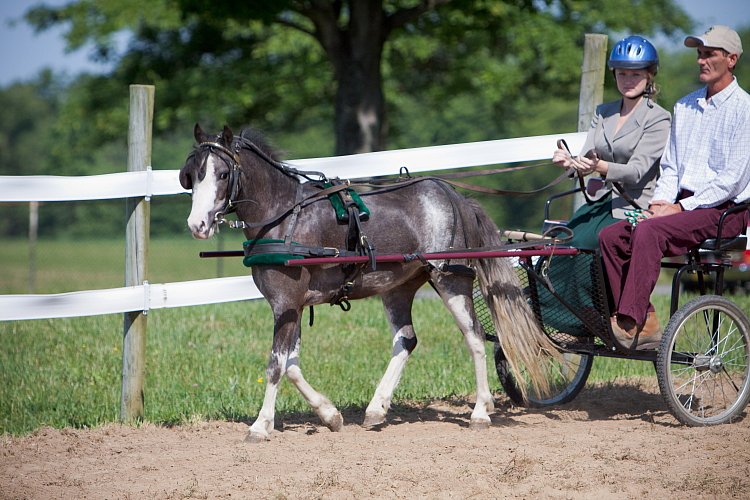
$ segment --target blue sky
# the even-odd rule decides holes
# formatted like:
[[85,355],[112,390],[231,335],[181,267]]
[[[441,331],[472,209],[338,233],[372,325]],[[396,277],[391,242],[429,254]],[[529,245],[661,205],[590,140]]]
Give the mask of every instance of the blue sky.
[[[84,48],[71,53],[65,53],[64,29],[60,28],[35,35],[31,28],[20,20],[24,12],[33,6],[42,3],[49,5],[61,5],[73,0],[4,0],[0,15],[0,45],[3,49],[0,53],[0,87],[16,81],[30,80],[43,68],[48,67],[71,76],[83,71],[95,72],[106,71],[108,67],[92,62],[88,58],[90,49]],[[750,26],[750,0],[675,0],[681,5],[695,18],[698,24],[696,34],[701,33],[712,24],[726,24],[735,28]],[[681,41],[674,42],[674,47],[680,47]],[[13,26],[9,25],[14,20],[19,21]],[[750,47],[745,50],[750,55]]]

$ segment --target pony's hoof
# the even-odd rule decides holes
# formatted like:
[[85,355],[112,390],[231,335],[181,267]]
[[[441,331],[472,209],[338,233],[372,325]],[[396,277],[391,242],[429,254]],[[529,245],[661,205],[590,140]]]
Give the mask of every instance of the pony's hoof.
[[362,425],[363,428],[368,429],[372,429],[378,427],[380,427],[384,425],[386,421],[385,415],[375,414],[366,414],[365,419]]
[[470,430],[485,430],[489,428],[491,423],[490,418],[486,419],[471,419],[470,424]]
[[247,433],[244,441],[248,443],[259,443],[267,441],[270,441],[270,435],[260,433],[251,431]]
[[341,413],[337,412],[326,424],[330,431],[335,432],[340,432],[343,427],[343,418]]

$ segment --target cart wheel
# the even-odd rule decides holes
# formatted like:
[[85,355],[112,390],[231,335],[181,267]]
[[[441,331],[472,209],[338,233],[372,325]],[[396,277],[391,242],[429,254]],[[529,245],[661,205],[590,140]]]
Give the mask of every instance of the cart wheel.
[[657,374],[660,390],[674,416],[682,423],[691,426],[720,424],[731,422],[742,413],[750,398],[750,321],[741,309],[728,299],[714,295],[706,295],[695,298],[676,311],[667,325],[660,346],[657,358]]
[[495,341],[494,348],[495,365],[501,385],[512,402],[518,406],[537,407],[543,407],[567,403],[574,399],[584,387],[593,364],[593,356],[588,354],[563,353],[564,363],[553,361],[553,375],[550,381],[551,392],[548,396],[541,397],[533,393],[531,388],[527,383],[527,401],[523,399],[515,379],[512,375],[505,355],[499,343]]

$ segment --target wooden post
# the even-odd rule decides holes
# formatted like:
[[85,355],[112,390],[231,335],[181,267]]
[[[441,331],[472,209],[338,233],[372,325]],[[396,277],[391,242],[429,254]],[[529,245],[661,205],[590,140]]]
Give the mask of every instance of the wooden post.
[[[143,419],[144,407],[145,350],[147,323],[146,311],[133,311],[124,313],[124,327],[121,406],[120,411],[120,420],[126,423],[132,423]],[[146,85],[130,85],[130,102],[128,140],[128,171],[145,171],[151,164],[152,142],[152,127],[155,87]],[[150,202],[147,197],[126,198],[126,225],[125,286],[139,286],[147,280],[147,268],[150,222]]]
[[[585,34],[584,55],[581,72],[577,132],[587,132],[597,105],[602,103],[603,99],[608,37],[601,34]],[[581,193],[576,193],[574,201],[573,212],[585,202]],[[578,151],[571,151],[572,154],[577,155]]]
[[[224,259],[220,258],[217,261],[217,269],[216,267],[217,278],[220,278],[224,276]],[[219,232],[217,235],[217,251],[224,251],[224,240],[223,233]]]
[[29,241],[29,253],[28,257],[29,261],[28,293],[34,294],[36,290],[37,258],[38,223],[38,219],[39,201],[31,201],[29,204],[29,229],[28,233]]

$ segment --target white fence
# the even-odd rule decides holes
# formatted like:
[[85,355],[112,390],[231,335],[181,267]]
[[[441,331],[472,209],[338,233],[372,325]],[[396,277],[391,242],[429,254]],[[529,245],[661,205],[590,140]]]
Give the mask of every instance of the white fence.
[[[138,286],[111,289],[80,291],[56,294],[0,295],[0,320],[23,320],[65,317],[73,317],[188,306],[251,299],[262,297],[251,278],[247,276],[161,284],[144,283]],[[388,151],[336,157],[294,160],[288,163],[299,169],[323,171],[328,177],[355,178],[397,174],[401,167],[406,167],[411,173],[549,159],[556,146],[556,141],[561,138],[566,140],[572,151],[578,151],[583,145],[586,133],[572,133]],[[77,177],[45,176],[0,176],[0,202],[67,201],[146,197],[180,194],[185,192],[179,183],[177,170],[150,170],[144,171]]]

